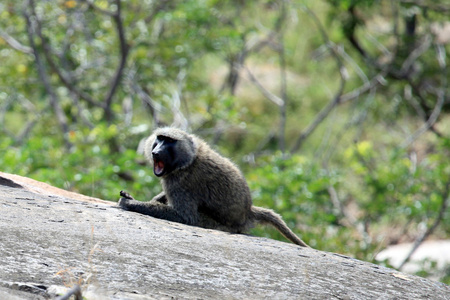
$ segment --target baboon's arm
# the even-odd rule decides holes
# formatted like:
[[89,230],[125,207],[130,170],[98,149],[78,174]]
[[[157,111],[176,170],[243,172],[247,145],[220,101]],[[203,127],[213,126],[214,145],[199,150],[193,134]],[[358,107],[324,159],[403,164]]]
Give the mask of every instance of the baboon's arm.
[[159,203],[157,202],[167,205],[168,203],[166,196],[164,192],[161,192],[161,193],[154,197],[150,202],[153,203]]
[[192,224],[192,220],[185,218],[180,214],[172,207],[164,204],[165,196],[160,194],[153,199],[149,202],[143,202],[135,200],[132,196],[122,190],[120,193],[121,197],[118,203],[120,207],[126,210],[132,211],[151,216],[156,218],[163,219],[170,221],[182,223],[190,225],[196,225]]

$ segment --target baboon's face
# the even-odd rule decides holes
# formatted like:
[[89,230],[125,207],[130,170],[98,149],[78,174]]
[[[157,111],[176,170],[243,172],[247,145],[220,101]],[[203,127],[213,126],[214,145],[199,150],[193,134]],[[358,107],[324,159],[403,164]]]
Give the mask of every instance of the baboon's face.
[[178,141],[169,137],[163,136],[157,136],[157,137],[152,147],[152,153],[154,172],[156,176],[160,177],[169,173],[176,169],[176,165],[177,157],[176,148]]

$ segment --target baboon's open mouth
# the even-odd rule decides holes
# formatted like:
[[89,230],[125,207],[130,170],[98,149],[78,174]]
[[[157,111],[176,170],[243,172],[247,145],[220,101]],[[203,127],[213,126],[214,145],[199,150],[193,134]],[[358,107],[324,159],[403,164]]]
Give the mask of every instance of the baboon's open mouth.
[[164,163],[160,160],[154,158],[154,174],[157,176],[161,176],[163,175],[165,170],[164,167]]

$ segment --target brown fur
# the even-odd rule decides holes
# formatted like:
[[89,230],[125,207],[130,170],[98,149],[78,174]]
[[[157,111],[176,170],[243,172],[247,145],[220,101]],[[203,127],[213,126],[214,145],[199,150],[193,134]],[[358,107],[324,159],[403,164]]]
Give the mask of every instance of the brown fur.
[[[243,233],[253,226],[254,222],[273,225],[287,238],[296,244],[304,247],[308,246],[290,230],[278,214],[269,209],[252,206],[250,190],[242,173],[230,160],[220,155],[209,147],[202,139],[178,129],[168,127],[157,129],[148,139],[145,146],[145,155],[152,165],[154,158],[153,149],[159,149],[158,144],[164,146],[159,139],[169,138],[175,140],[174,146],[167,146],[171,151],[161,153],[164,165],[173,167],[170,172],[164,173],[161,177],[163,192],[148,202],[140,202],[135,200],[125,192],[121,192],[120,206],[125,209],[138,212],[155,217],[201,227],[217,229],[234,233]],[[175,152],[170,162],[165,157],[169,157],[169,152]]]

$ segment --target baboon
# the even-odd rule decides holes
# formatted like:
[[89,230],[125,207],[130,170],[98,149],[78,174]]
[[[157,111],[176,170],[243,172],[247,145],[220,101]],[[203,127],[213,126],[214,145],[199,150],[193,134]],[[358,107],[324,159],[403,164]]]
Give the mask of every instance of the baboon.
[[153,171],[156,176],[161,178],[163,192],[156,196],[149,202],[142,202],[134,200],[129,194],[123,191],[120,192],[121,197],[118,204],[122,208],[158,218],[190,225],[213,229],[217,229],[233,233],[244,233],[256,223],[269,224],[277,228],[287,239],[300,246],[307,247],[307,245],[290,230],[280,216],[270,209],[253,206],[250,191],[246,181],[240,170],[228,159],[215,152],[207,143],[198,137],[176,128],[167,127],[158,129],[145,141],[144,152],[147,159],[153,166]]

